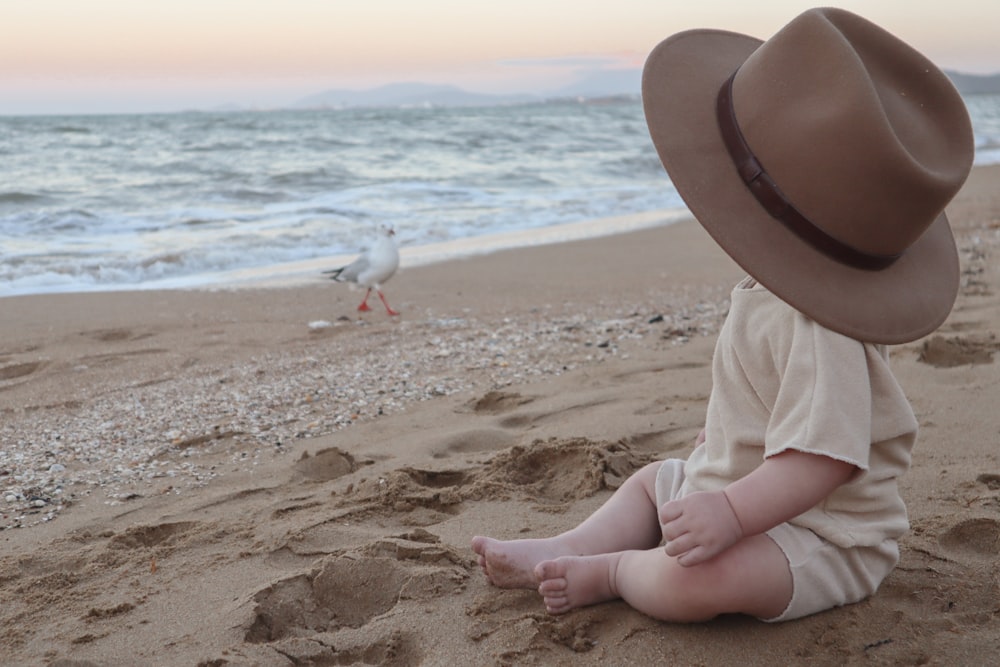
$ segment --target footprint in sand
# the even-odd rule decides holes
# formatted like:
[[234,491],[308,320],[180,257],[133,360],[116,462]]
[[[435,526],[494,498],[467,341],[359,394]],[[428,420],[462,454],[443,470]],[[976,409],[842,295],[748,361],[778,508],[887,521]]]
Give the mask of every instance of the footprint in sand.
[[126,564],[141,565],[146,568],[155,567],[156,559],[162,559],[189,548],[194,544],[205,539],[205,532],[201,529],[202,523],[193,521],[181,521],[147,525],[134,526],[120,533],[107,535],[109,538],[104,549],[100,551],[96,557],[96,561],[106,568],[115,568]]
[[30,375],[42,368],[46,364],[43,362],[25,362],[21,363],[10,364],[0,367],[0,381],[16,379]]
[[[424,530],[417,530],[381,539],[356,549],[331,555],[321,560],[308,572],[280,580],[260,591],[253,597],[254,611],[244,633],[244,640],[253,644],[269,644],[285,655],[297,654],[295,639],[326,635],[322,641],[317,640],[327,662],[317,661],[315,656],[299,664],[351,664],[364,653],[364,664],[415,664],[420,660],[411,637],[396,631],[379,638],[378,618],[398,605],[414,601],[425,601],[459,593],[463,590],[475,565],[470,557],[442,544],[437,536]],[[360,636],[365,637],[363,644],[355,644]],[[307,650],[316,651],[318,646],[312,645]],[[351,631],[364,628],[361,633]]]
[[494,415],[503,413],[533,401],[534,399],[530,397],[525,397],[519,394],[511,392],[491,391],[484,395],[478,399],[471,401],[468,405],[476,414],[487,414]]
[[993,359],[993,352],[1000,348],[1000,344],[996,341],[995,336],[983,337],[966,337],[960,336],[948,338],[936,335],[923,343],[918,359],[921,362],[937,367],[950,367],[991,363]]
[[991,490],[1000,490],[1000,474],[988,473],[983,473],[978,475],[976,481],[986,485]]
[[351,473],[370,462],[359,464],[351,454],[342,451],[335,447],[320,450],[315,455],[311,455],[305,450],[299,460],[294,463],[293,468],[295,472],[305,478],[315,481],[330,481]]
[[141,547],[149,547],[158,546],[173,541],[179,536],[189,533],[193,528],[200,525],[196,522],[175,522],[154,525],[138,526],[130,528],[123,533],[113,536],[110,540],[108,547],[122,549],[133,549]]
[[106,329],[83,332],[80,335],[87,337],[99,342],[115,342],[139,340],[156,335],[149,332],[144,332],[136,333],[129,329],[121,328],[115,329]]
[[941,546],[950,551],[980,556],[996,557],[1000,550],[1000,522],[990,518],[974,518],[957,523],[939,537],[939,542]]

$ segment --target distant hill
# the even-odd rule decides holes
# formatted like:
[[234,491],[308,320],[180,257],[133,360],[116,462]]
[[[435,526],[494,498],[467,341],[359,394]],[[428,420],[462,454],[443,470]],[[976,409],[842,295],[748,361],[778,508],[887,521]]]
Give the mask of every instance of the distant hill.
[[433,106],[485,106],[501,104],[511,104],[540,101],[538,97],[526,94],[510,95],[496,95],[468,92],[456,86],[418,83],[396,83],[366,90],[330,90],[303,98],[294,104],[294,108],[340,108],[363,107],[410,107]]
[[491,94],[470,92],[453,85],[417,83],[394,83],[367,90],[333,89],[309,96],[295,102],[292,108],[348,108],[381,107],[462,106],[483,106],[540,102],[553,99],[576,98],[602,98],[640,95],[641,70],[637,68],[590,72],[571,85],[540,94]]
[[1000,94],[1000,74],[986,75],[974,75],[945,70],[945,74],[950,78],[960,93],[965,94]]
[[[534,94],[510,94],[502,95],[470,92],[453,85],[417,83],[395,83],[364,90],[335,89],[308,96],[293,103],[292,108],[343,108],[484,106],[541,102],[554,99],[577,98],[589,99],[640,96],[641,92],[641,68],[622,69],[590,72],[573,84],[546,93]],[[1000,74],[988,75],[974,75],[945,70],[946,74],[962,94],[1000,94]]]
[[588,98],[630,96],[641,96],[641,78],[642,70],[638,68],[594,71],[586,75],[577,82],[553,92],[549,97],[579,97]]

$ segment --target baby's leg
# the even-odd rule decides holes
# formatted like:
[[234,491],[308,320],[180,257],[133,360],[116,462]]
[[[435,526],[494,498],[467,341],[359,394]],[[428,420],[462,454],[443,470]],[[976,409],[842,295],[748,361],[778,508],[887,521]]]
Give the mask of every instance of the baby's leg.
[[631,476],[612,496],[606,503],[574,529],[550,538],[503,541],[477,535],[472,542],[472,547],[478,557],[478,562],[491,583],[502,588],[535,588],[538,584],[535,568],[538,563],[564,556],[594,555],[631,549],[649,549],[660,543],[662,537],[657,512],[655,492],[656,475],[660,464],[654,463],[646,466]]
[[564,557],[542,562],[537,566],[538,590],[542,594],[548,611],[558,614],[580,607],[620,597],[631,606],[655,618],[668,621],[687,622],[707,620],[723,613],[744,613],[763,618],[777,617],[788,605],[792,592],[791,574],[786,558],[777,545],[766,535],[757,535],[743,540],[713,559],[697,566],[683,567],[660,548],[583,557]]

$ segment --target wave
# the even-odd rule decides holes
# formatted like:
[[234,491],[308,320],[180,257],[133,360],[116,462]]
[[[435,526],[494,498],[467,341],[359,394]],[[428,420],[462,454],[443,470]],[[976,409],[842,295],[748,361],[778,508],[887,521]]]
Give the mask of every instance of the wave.
[[27,204],[44,202],[50,200],[47,196],[30,193],[15,191],[0,192],[0,204]]
[[60,126],[56,126],[52,128],[52,132],[60,134],[91,134],[93,131],[86,127],[67,125],[62,125]]
[[237,152],[247,150],[253,145],[245,142],[219,141],[199,144],[191,144],[181,147],[180,151],[191,153],[216,153],[225,154],[231,152]]
[[287,193],[279,191],[268,191],[246,188],[240,188],[233,190],[220,192],[220,196],[238,202],[263,203],[281,202],[289,200]]

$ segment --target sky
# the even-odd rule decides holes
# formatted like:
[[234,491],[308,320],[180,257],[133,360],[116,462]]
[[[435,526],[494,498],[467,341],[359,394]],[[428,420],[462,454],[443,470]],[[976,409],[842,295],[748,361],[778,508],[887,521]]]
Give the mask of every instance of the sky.
[[[228,105],[266,109],[289,105],[304,97],[330,89],[364,89],[401,81],[454,84],[478,93],[535,93],[559,89],[592,69],[640,67],[646,55],[663,37],[690,28],[718,28],[766,38],[815,2],[788,0],[683,0],[101,0],[0,0],[0,114],[124,113],[219,108]],[[981,74],[1000,73],[1000,3],[993,0],[861,0],[838,4],[875,22],[917,48],[942,68]]]

